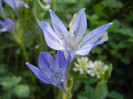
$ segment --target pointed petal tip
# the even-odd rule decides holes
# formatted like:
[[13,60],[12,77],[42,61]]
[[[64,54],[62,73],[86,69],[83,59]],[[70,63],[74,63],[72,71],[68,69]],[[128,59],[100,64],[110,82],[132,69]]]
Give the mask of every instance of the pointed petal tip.
[[49,11],[49,13],[52,13],[53,12],[50,8]]
[[109,25],[112,25],[113,23],[114,22],[110,22]]
[[27,65],[30,63],[26,62],[24,63]]
[[39,57],[41,55],[48,54],[50,53],[43,51],[41,53],[40,51]]
[[45,22],[39,22],[39,26],[44,23]]
[[87,8],[83,8],[79,10],[84,11],[87,10],[85,9]]
[[86,10],[86,8],[81,8],[84,10]]
[[48,26],[45,24],[48,24],[48,22],[40,22],[39,25],[41,27]]
[[32,65],[28,62],[25,62],[26,65],[29,69],[31,66]]

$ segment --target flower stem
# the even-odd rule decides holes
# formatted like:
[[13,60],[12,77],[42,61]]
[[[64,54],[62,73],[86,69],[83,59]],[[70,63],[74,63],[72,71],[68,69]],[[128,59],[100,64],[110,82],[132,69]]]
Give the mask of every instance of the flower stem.
[[[71,91],[73,84],[73,80],[70,75],[70,69],[68,67],[67,71],[66,76],[66,78],[68,78],[65,82],[66,87],[67,89],[67,93],[63,92],[63,96],[62,99],[71,99],[72,98]],[[70,67],[71,64],[70,64],[67,66]]]
[[62,99],[67,99],[67,95],[64,91],[63,93],[63,95]]
[[[62,99],[67,99],[67,95],[63,90],[63,95]],[[68,87],[68,78],[65,82],[66,88]],[[66,72],[66,77],[67,79],[68,75]]]
[[55,0],[52,0],[52,9],[54,13],[55,11]]

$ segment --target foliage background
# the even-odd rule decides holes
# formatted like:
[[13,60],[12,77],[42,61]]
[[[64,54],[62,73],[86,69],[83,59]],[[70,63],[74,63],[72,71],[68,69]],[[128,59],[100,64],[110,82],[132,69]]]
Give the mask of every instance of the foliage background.
[[[102,60],[105,64],[113,63],[113,71],[110,79],[107,84],[102,88],[101,95],[99,99],[132,99],[133,95],[132,93],[133,89],[133,71],[132,73],[133,67],[133,30],[132,25],[133,27],[133,5],[132,0],[73,0],[53,0],[51,4],[51,8],[60,18],[69,30],[68,25],[72,18],[73,14],[82,8],[86,8],[86,11],[88,26],[87,32],[101,25],[105,24],[109,22],[113,22],[113,25],[108,29],[109,41],[101,45],[94,48],[87,57],[88,57],[92,60]],[[25,62],[28,61],[33,64],[37,66],[38,60],[38,56],[41,51],[47,51],[53,54],[56,52],[49,48],[48,48],[46,44],[41,30],[37,22],[36,17],[41,21],[46,21],[51,23],[50,19],[49,12],[42,9],[36,0],[24,0],[30,7],[29,9],[21,9],[20,14],[17,18],[12,10],[12,9],[3,2],[5,14],[8,17],[13,18],[16,24],[16,28],[17,32],[15,33],[10,33],[6,32],[0,34],[0,99],[12,99],[17,98],[36,99],[34,98],[41,99],[61,99],[61,91],[54,87],[50,85],[46,85],[39,81],[31,71],[25,66]],[[74,85],[72,93],[73,95],[73,99],[94,99],[92,92],[94,91],[94,87],[96,79],[89,76],[81,76],[71,70],[74,78]]]

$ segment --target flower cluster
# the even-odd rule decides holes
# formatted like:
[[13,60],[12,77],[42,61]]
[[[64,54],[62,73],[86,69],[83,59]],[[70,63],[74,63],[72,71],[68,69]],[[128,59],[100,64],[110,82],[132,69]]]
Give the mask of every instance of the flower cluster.
[[79,74],[84,75],[88,74],[93,67],[92,62],[93,61],[88,61],[90,60],[86,57],[83,57],[79,59],[78,57],[77,61],[78,63],[75,62],[74,65],[76,66],[72,69],[75,71],[79,71]]
[[[48,46],[53,49],[58,50],[57,53],[55,61],[52,56],[46,52],[41,52],[39,56],[39,69],[32,65],[28,63],[25,63],[41,81],[46,84],[51,84],[61,89],[66,92],[67,92],[65,85],[65,79],[67,79],[67,77],[65,75],[67,70],[68,64],[70,68],[70,65],[77,55],[88,55],[92,48],[106,41],[106,39],[105,37],[98,41],[98,40],[104,33],[112,24],[113,23],[109,23],[101,26],[91,31],[87,34],[85,36],[85,34],[87,27],[87,21],[85,13],[85,7],[78,12],[71,23],[71,27],[69,31],[66,28],[63,23],[55,13],[50,9],[49,10],[50,15],[52,23],[53,29],[48,22],[40,22],[39,25],[43,32],[45,40]],[[91,73],[93,69],[96,72],[92,74],[95,75],[99,75],[97,66],[92,65],[90,64],[94,64],[94,63],[90,61],[89,62],[87,58],[81,58],[82,62],[78,59],[79,64],[75,63],[75,66],[77,66],[73,69],[76,71],[80,70],[80,74],[83,74],[85,70],[86,73]],[[68,72],[69,74],[69,69],[68,70],[67,74]]]
[[95,77],[100,78],[101,74],[104,74],[107,69],[108,69],[108,65],[105,65],[102,61],[98,60],[100,61],[94,61],[94,63],[92,65],[93,69],[91,70],[89,74],[92,76],[97,76]]
[[102,73],[103,75],[108,68],[108,66],[103,63],[103,62],[99,60],[100,61],[94,61],[94,62],[90,60],[86,57],[81,57],[83,58],[77,59],[77,61],[78,63],[75,62],[74,65],[76,66],[72,69],[75,71],[79,71],[79,72],[81,75],[86,74],[88,74],[94,77],[95,75],[97,78],[101,78],[100,77]]

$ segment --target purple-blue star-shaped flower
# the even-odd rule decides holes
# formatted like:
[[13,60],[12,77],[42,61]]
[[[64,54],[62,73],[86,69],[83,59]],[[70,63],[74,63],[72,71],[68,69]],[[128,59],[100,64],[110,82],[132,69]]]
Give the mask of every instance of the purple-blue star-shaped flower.
[[[46,42],[49,47],[54,49],[57,50],[61,50],[65,52],[69,52],[72,57],[76,56],[77,55],[86,55],[90,52],[92,48],[100,44],[101,44],[106,41],[106,38],[104,38],[100,41],[97,41],[104,33],[112,24],[112,22],[101,26],[93,30],[87,34],[85,36],[85,34],[87,27],[87,23],[85,11],[85,8],[82,8],[77,14],[74,20],[69,32],[68,32],[66,28],[62,22],[50,8],[49,11],[50,14],[53,27],[53,29],[51,27],[49,23],[47,22],[40,22],[39,24],[43,32],[45,39]],[[54,31],[52,30],[54,29]]]
[[9,18],[5,18],[5,21],[1,21],[0,19],[0,26],[3,28],[0,29],[0,33],[8,31],[6,32],[13,32],[15,29],[15,25],[14,21]]
[[29,8],[29,7],[25,2],[24,4],[23,0],[4,0],[6,4],[8,4],[17,14],[19,11],[19,9],[20,5],[24,5],[25,8]]
[[51,84],[57,87],[66,92],[67,92],[67,90],[65,86],[65,80],[68,78],[65,78],[65,76],[67,69],[70,59],[70,57],[66,62],[64,55],[62,51],[58,51],[56,57],[56,59],[54,59],[48,52],[44,52],[44,51],[40,53],[39,56],[39,60],[38,62],[39,68],[38,68],[34,66],[29,63],[26,63],[26,64],[31,70],[38,78],[41,81],[46,84]]

